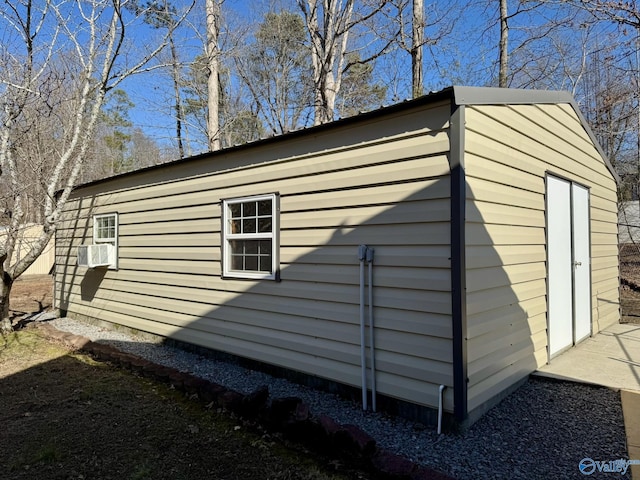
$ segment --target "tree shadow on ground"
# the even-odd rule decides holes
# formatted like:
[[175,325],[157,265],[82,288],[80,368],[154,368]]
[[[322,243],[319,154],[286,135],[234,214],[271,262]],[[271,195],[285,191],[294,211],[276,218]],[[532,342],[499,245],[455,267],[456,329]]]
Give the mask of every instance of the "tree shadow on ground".
[[30,328],[3,338],[4,348],[0,349],[0,397],[3,427],[0,431],[0,462],[3,466],[3,479],[47,480],[65,478],[136,479],[178,479],[211,478],[244,479],[287,478],[315,479],[335,478],[311,459],[294,451],[285,449],[278,443],[239,428],[230,417],[205,409],[168,387],[44,341]]

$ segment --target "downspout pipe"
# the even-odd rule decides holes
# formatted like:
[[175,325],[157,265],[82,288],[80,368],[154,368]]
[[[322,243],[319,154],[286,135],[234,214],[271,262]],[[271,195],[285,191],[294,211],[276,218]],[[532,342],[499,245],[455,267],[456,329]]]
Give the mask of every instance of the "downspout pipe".
[[366,411],[368,407],[367,402],[367,387],[366,356],[365,333],[365,270],[364,268],[366,260],[367,250],[367,245],[359,245],[358,254],[360,265],[360,336],[361,358],[361,375],[362,397],[362,408]]
[[444,385],[440,385],[439,388],[439,397],[438,412],[438,416],[437,433],[440,434],[442,433],[442,429],[443,407],[443,401],[444,391],[447,387]]
[[370,347],[371,381],[372,401],[371,399],[372,411],[376,413],[376,378],[375,355],[374,325],[373,304],[373,269],[374,249],[369,247],[366,252],[366,261],[368,264],[368,289],[369,325]]

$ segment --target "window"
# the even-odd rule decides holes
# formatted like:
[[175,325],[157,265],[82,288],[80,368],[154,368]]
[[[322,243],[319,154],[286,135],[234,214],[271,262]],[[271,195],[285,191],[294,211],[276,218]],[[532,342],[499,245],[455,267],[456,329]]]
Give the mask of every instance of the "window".
[[278,279],[278,247],[277,243],[278,223],[278,198],[276,194],[269,194],[260,196],[223,200],[222,210],[223,218],[223,275],[227,277],[263,279]]
[[117,214],[109,214],[107,215],[98,215],[94,216],[94,243],[111,243],[115,246],[117,234]]
[[107,214],[95,215],[93,218],[94,222],[93,227],[93,244],[111,244],[113,247],[109,249],[109,268],[117,269],[118,251],[118,213]]

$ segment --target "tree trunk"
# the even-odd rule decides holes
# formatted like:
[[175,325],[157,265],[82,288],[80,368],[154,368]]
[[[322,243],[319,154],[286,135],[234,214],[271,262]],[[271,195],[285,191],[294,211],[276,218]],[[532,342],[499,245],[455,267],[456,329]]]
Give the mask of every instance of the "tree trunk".
[[172,59],[172,73],[174,88],[176,122],[176,136],[179,154],[179,158],[184,158],[184,149],[182,137],[182,109],[180,91],[180,84],[179,86],[180,78],[178,56],[175,43],[173,37],[173,33],[170,33],[169,40]]
[[324,59],[324,44],[318,21],[318,9],[317,0],[308,0],[306,5],[304,0],[299,0],[298,3],[304,14],[308,31],[311,41],[311,57],[314,75],[313,80],[314,104],[314,125],[318,125],[325,122],[326,115],[324,106],[326,105],[324,94],[327,90],[323,87],[326,76],[323,65]]
[[5,272],[0,265],[0,271],[2,271],[2,282],[0,282],[0,333],[5,334],[10,333],[13,329],[9,315],[9,307],[10,305],[9,300],[11,289],[13,285],[13,280],[9,274]]
[[[68,199],[87,159],[106,93],[134,74],[142,71],[167,45],[166,37],[157,45],[147,45],[149,49],[128,50],[123,47],[129,40],[125,27],[130,13],[124,12],[125,0],[68,2],[63,5],[28,0],[19,3],[20,7],[3,8],[1,18],[2,28],[11,28],[16,43],[3,52],[3,67],[0,71],[2,90],[2,112],[0,124],[0,159],[3,205],[11,214],[11,222],[0,245],[0,329],[9,330],[9,296],[14,282],[40,254],[54,233]],[[28,206],[30,195],[42,202],[43,233],[31,246],[29,252],[9,265],[24,217],[22,209]],[[61,123],[54,128],[62,134],[48,145],[36,143],[31,150],[29,131],[48,131],[48,123],[40,124],[45,117]],[[67,60],[65,45],[73,45],[73,77],[63,78],[51,73],[51,66]],[[33,180],[23,178],[22,171],[42,174]]]
[[209,147],[211,151],[220,150],[220,145],[219,104],[220,89],[219,84],[219,49],[218,45],[219,23],[220,14],[218,0],[206,0],[207,47],[207,52],[209,72],[208,81],[208,133]]
[[411,49],[412,67],[412,97],[417,98],[423,94],[423,56],[424,34],[424,5],[423,0],[413,0],[412,35],[412,45]]
[[508,31],[507,14],[508,16],[507,7],[507,0],[500,0],[500,26],[499,57],[499,87],[503,88],[507,88],[508,84],[507,78],[508,72]]
[[323,94],[324,102],[321,113],[321,121],[318,123],[327,123],[334,120],[334,116],[337,92],[338,90],[333,74],[329,74],[324,83],[324,90]]
[[298,0],[298,4],[304,15],[309,36],[311,40],[311,55],[314,72],[314,126],[334,120],[336,99],[340,89],[346,58],[347,45],[350,31],[354,26],[352,22],[354,4],[354,0],[346,0],[346,4],[330,0],[322,0],[322,25],[319,21],[318,0]]

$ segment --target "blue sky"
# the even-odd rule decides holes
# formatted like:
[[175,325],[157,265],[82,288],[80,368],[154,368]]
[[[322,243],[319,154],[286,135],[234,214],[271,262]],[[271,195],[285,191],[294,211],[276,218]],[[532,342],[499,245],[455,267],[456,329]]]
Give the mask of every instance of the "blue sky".
[[[449,34],[425,48],[424,74],[426,91],[438,90],[452,84],[483,85],[490,84],[497,75],[497,67],[499,27],[497,23],[498,1],[477,2],[474,7],[465,2],[464,16],[460,15],[460,10],[450,1],[437,0],[426,4],[425,11],[428,20],[434,17],[436,11],[441,12],[450,9],[455,22]],[[172,117],[173,91],[168,73],[160,71],[129,78],[123,86],[136,106],[131,115],[133,122],[158,142],[170,144],[175,131],[175,121]],[[225,23],[231,33],[249,29],[263,18],[264,13],[273,7],[277,11],[287,5],[294,11],[299,11],[292,0],[247,2],[240,0],[225,0],[223,7]],[[387,104],[406,99],[410,94],[410,56],[405,52],[398,52],[394,55],[384,57],[376,63],[375,75],[388,87]],[[531,14],[521,14],[510,20],[510,50],[516,50],[522,39],[540,32],[526,28],[549,20],[549,11],[539,10]],[[194,56],[202,51],[202,41],[193,30],[184,29],[179,32],[182,59]],[[199,32],[203,32],[204,12],[204,0],[198,0],[189,19]],[[619,35],[616,27],[609,27],[609,32],[590,33],[589,41],[596,44],[610,42],[612,36]],[[511,62],[532,62],[532,68],[539,68],[545,56],[543,38],[538,41],[540,59],[514,58]],[[563,80],[559,79],[544,88],[555,88],[570,89],[571,85]],[[567,38],[569,49],[580,50],[580,38]],[[576,27],[570,23],[581,19],[562,17],[566,27]],[[136,41],[158,32],[148,31],[138,33]],[[196,132],[187,128],[184,133],[186,137],[195,138]],[[427,29],[427,37],[437,35],[436,29]],[[577,28],[565,28],[567,35],[573,35]],[[176,5],[187,5],[186,0],[177,0]],[[194,149],[186,154],[199,153]],[[224,44],[223,49],[230,47]]]
[[[174,135],[175,122],[171,116],[171,106],[173,102],[173,91],[168,74],[162,70],[129,78],[123,85],[136,107],[130,112],[133,123],[159,142],[170,142]],[[476,78],[486,77],[485,66],[492,60],[485,57],[479,61],[483,54],[477,53],[475,62],[470,61],[469,56],[474,53],[465,48],[461,48],[458,40],[461,22],[457,22],[453,35],[445,41],[427,47],[425,51],[425,82],[427,90],[440,89],[452,83],[477,83]],[[249,2],[241,0],[226,0],[223,5],[226,26],[233,32],[250,29],[261,20],[266,12],[273,8],[277,11],[289,5],[292,11],[300,12],[294,1],[261,1]],[[388,87],[388,95],[387,104],[403,100],[410,96],[410,56],[405,52],[400,52],[393,57],[389,56],[378,61],[376,65],[376,74]],[[202,38],[198,38],[194,32],[184,29],[179,32],[181,36],[178,43],[181,47],[183,58],[195,55],[202,52]],[[204,0],[198,0],[188,20],[202,32],[204,19]],[[442,11],[451,8],[452,3],[443,1],[427,5],[426,12],[428,16],[434,14],[435,9]],[[136,34],[136,41],[148,38],[159,33],[149,29]],[[468,28],[477,30],[470,19],[466,19],[463,30]],[[179,0],[174,3],[180,8],[190,4],[185,0]],[[452,68],[452,57],[457,58],[456,69]],[[185,135],[193,137],[196,133],[187,129]],[[476,70],[468,70],[467,65],[473,65]],[[473,15],[474,20],[480,20],[480,15]],[[434,35],[433,30],[428,30],[427,35]]]

